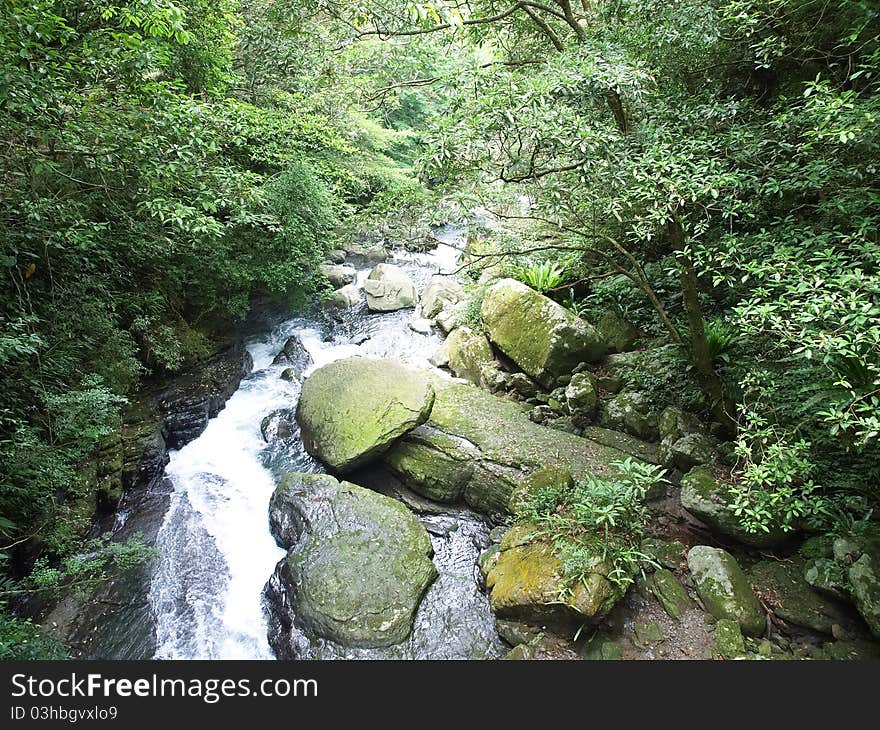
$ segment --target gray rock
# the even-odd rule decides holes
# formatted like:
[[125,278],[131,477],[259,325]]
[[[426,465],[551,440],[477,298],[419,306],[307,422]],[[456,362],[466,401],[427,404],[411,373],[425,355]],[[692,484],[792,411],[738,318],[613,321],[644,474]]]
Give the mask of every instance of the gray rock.
[[459,302],[463,299],[464,293],[461,287],[452,277],[438,275],[433,277],[423,291],[421,303],[423,317],[433,319],[444,309]]
[[361,301],[361,290],[351,283],[335,291],[327,297],[324,301],[325,306],[332,308],[352,308],[357,306]]
[[277,440],[281,440],[289,438],[295,435],[297,431],[294,409],[277,409],[262,419],[260,429],[264,440],[270,443]]
[[766,626],[765,615],[752,589],[746,576],[733,556],[721,549],[701,545],[691,548],[687,556],[688,565],[694,580],[699,595],[707,611],[718,619],[730,619],[738,622],[743,632],[751,636],[759,636],[764,633]]
[[295,379],[300,380],[307,369],[313,364],[313,360],[310,354],[301,341],[298,335],[293,335],[287,339],[283,348],[273,359],[273,364],[285,364],[289,366],[284,372],[290,374],[286,377],[282,374],[285,379]]
[[353,266],[330,264],[322,264],[319,268],[320,273],[327,279],[334,288],[339,288],[351,284],[355,281],[357,274],[356,270]]
[[414,284],[404,270],[395,265],[382,263],[376,266],[370,273],[364,283],[367,299],[367,306],[372,311],[381,312],[394,311],[415,306],[418,300],[418,296]]

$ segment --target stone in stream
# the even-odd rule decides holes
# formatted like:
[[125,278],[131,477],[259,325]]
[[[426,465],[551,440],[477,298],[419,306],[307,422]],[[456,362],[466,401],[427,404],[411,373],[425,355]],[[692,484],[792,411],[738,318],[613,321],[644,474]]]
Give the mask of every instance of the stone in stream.
[[724,550],[702,545],[690,549],[687,556],[688,565],[694,580],[699,595],[707,611],[718,619],[729,619],[737,621],[745,634],[752,636],[759,636],[764,633],[766,622],[765,615],[746,577],[735,558]]
[[354,283],[357,276],[357,272],[355,268],[348,265],[324,264],[319,266],[319,271],[329,282],[335,288],[339,288]]
[[358,305],[361,301],[361,290],[351,283],[338,289],[328,296],[323,302],[325,307],[332,308],[352,308]]
[[450,305],[454,305],[461,301],[464,295],[462,288],[454,279],[448,276],[435,275],[430,281],[423,291],[422,298],[422,316],[429,319],[433,319],[445,308]]
[[490,340],[522,369],[545,387],[550,388],[559,376],[570,373],[579,362],[594,362],[605,354],[607,347],[594,327],[555,302],[514,279],[503,279],[488,288],[481,307],[483,325]]
[[[426,371],[436,395],[434,405],[425,427],[409,432],[383,458],[412,490],[429,497],[433,494],[460,495],[469,505],[482,512],[497,514],[509,513],[512,493],[534,472],[550,467],[567,469],[576,480],[614,471],[612,464],[625,458],[624,453],[566,432],[547,428],[531,422],[526,408],[513,401],[495,396],[480,388],[442,378]],[[405,450],[406,458],[399,458],[398,450]],[[411,459],[414,451],[418,451],[418,461]],[[469,464],[469,468],[460,468],[461,463]]]
[[278,543],[290,551],[279,563],[266,592],[279,622],[294,623],[310,637],[322,637],[349,647],[383,647],[403,642],[412,630],[413,619],[426,589],[437,576],[431,542],[424,527],[401,502],[327,475],[291,473],[283,477],[270,502],[270,528]]
[[344,473],[369,462],[390,448],[404,434],[427,420],[435,399],[434,388],[419,371],[394,360],[360,357],[355,357],[330,363],[314,371],[304,382],[296,414],[306,450],[337,472]]
[[326,257],[327,261],[332,264],[342,264],[345,262],[347,254],[344,250],[340,249],[332,249],[326,253]]
[[277,440],[281,440],[289,438],[295,434],[297,430],[294,411],[293,409],[279,409],[272,412],[262,419],[260,429],[264,440],[269,443]]
[[758,547],[768,547],[784,541],[790,534],[782,530],[781,526],[771,524],[769,532],[748,533],[742,526],[731,505],[732,499],[726,486],[715,479],[707,467],[699,466],[694,468],[681,479],[681,504],[689,512],[718,532],[734,538],[746,544]]
[[[300,380],[307,368],[313,364],[313,360],[310,354],[303,344],[298,335],[293,335],[287,339],[283,348],[275,357],[272,362],[276,365],[285,364],[289,366],[284,372],[290,371],[293,378]],[[291,379],[290,376],[286,377],[282,374],[285,379]]]
[[448,354],[448,367],[456,376],[465,379],[475,385],[486,386],[486,378],[483,373],[484,369],[490,372],[498,369],[489,343],[483,334],[462,326],[451,332],[446,340],[446,350]]
[[383,263],[376,266],[370,273],[364,283],[364,287],[367,297],[367,305],[370,310],[376,312],[385,312],[414,307],[418,301],[418,296],[415,286],[405,271],[396,265]]

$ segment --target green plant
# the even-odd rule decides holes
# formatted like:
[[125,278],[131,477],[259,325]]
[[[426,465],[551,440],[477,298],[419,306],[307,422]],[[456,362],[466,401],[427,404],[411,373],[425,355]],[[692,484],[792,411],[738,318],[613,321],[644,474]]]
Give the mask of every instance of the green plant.
[[515,267],[511,270],[513,277],[539,292],[543,293],[560,287],[564,282],[566,277],[564,269],[557,263],[549,260]]
[[590,572],[601,571],[616,585],[624,589],[631,583],[640,563],[648,558],[638,548],[650,516],[644,500],[651,487],[664,480],[665,472],[662,468],[629,459],[611,464],[615,474],[606,478],[591,477],[570,487],[560,484],[545,485],[527,496],[517,508],[516,519],[534,525],[536,538],[547,540],[560,560],[569,586],[583,579]]
[[735,330],[728,322],[721,318],[716,318],[705,323],[705,330],[706,338],[709,348],[709,353],[713,363],[724,362],[729,362],[729,351],[733,348],[737,341],[737,335]]

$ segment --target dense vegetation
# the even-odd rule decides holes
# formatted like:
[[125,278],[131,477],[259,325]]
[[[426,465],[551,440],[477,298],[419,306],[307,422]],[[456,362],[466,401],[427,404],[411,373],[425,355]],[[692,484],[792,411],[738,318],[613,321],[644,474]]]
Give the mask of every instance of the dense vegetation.
[[[38,543],[45,559],[36,573],[69,572],[92,510],[79,508],[94,492],[82,466],[118,424],[120,409],[143,377],[175,372],[206,356],[216,335],[244,313],[256,291],[297,302],[315,292],[311,270],[339,233],[382,215],[391,225],[485,205],[508,225],[486,257],[589,318],[612,305],[653,341],[679,344],[704,409],[731,442],[732,485],[744,525],[758,531],[777,519],[830,531],[871,517],[880,478],[880,13],[874,0],[577,0],[408,3],[319,0],[145,0],[136,3],[81,0],[4,0],[0,28],[0,262],[6,277],[0,305],[0,559],[9,562],[16,547]],[[36,581],[2,565],[10,597]],[[422,184],[452,203],[439,213]],[[570,507],[584,512],[583,490]],[[656,389],[684,387],[664,380]]]

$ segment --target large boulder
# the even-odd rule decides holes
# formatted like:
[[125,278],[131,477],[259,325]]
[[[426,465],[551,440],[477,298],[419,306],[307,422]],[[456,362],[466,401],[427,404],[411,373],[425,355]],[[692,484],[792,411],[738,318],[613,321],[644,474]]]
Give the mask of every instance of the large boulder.
[[880,560],[873,554],[866,552],[853,563],[848,572],[848,576],[855,605],[864,620],[875,637],[880,638]]
[[[550,467],[566,468],[577,481],[593,475],[614,471],[613,463],[627,458],[623,452],[571,434],[537,425],[529,420],[528,410],[518,403],[469,385],[448,380],[432,373],[426,373],[437,395],[426,426],[407,433],[383,458],[411,489],[425,496],[443,495],[443,502],[460,498],[479,511],[495,514],[509,513],[511,498],[515,490],[535,472]],[[429,463],[435,465],[429,470],[425,467]]]
[[481,332],[476,332],[466,327],[459,327],[450,333],[446,341],[446,351],[448,355],[448,367],[457,376],[479,386],[486,386],[486,379],[483,374],[484,370],[496,370],[497,368],[489,342]]
[[766,626],[765,616],[745,574],[734,557],[722,549],[699,545],[690,549],[687,555],[687,562],[701,600],[707,611],[718,619],[730,619],[738,622],[743,632],[751,636],[759,636],[764,633]]
[[364,464],[383,453],[407,432],[426,421],[434,402],[434,388],[420,372],[397,361],[375,358],[355,357],[330,363],[313,372],[303,385],[296,415],[306,450],[337,472],[344,473]]
[[328,264],[322,264],[319,268],[319,272],[325,277],[334,288],[338,288],[354,283],[358,272],[354,267],[346,265]]
[[597,622],[607,614],[622,594],[621,590],[607,578],[608,567],[597,554],[593,571],[574,582],[566,578],[561,560],[555,555],[551,544],[545,541],[528,539],[535,528],[528,525],[517,525],[506,533],[496,557],[487,565],[486,586],[489,591],[492,610],[500,618],[540,625],[553,625],[563,629]]
[[755,590],[764,595],[770,597],[770,607],[777,616],[786,622],[831,635],[833,625],[846,625],[849,621],[840,604],[814,590],[804,578],[804,560],[796,556],[786,560],[765,560],[754,565],[749,572],[751,583]]
[[640,336],[639,330],[614,310],[609,309],[604,312],[597,323],[596,328],[603,340],[607,344],[610,351],[619,353],[632,350],[636,344]]
[[448,276],[435,275],[430,281],[423,291],[421,302],[422,317],[433,319],[444,309],[461,301],[464,295],[462,288],[454,279]]
[[625,431],[641,439],[651,441],[656,440],[658,433],[658,417],[653,413],[650,401],[643,393],[632,391],[625,391],[604,402],[601,417],[601,425],[606,428],[619,431]]
[[396,265],[382,263],[373,268],[364,283],[364,287],[367,297],[367,306],[371,311],[380,312],[394,311],[415,306],[418,300],[418,296],[415,286],[405,271]]
[[757,547],[768,547],[782,542],[790,535],[777,525],[771,525],[768,532],[749,532],[744,529],[731,504],[731,499],[726,486],[715,479],[707,467],[701,466],[694,468],[681,479],[681,503],[684,508],[717,532],[734,538],[746,544]]
[[565,308],[522,283],[512,279],[503,279],[488,288],[481,307],[481,315],[486,332],[490,339],[525,372],[549,388],[554,384],[558,376],[570,373],[580,362],[594,362],[604,355],[606,347],[597,331],[588,323],[577,317]]
[[341,308],[343,309],[356,307],[361,301],[361,290],[351,283],[338,289],[329,295],[324,301],[324,305],[329,308]]
[[273,364],[280,365],[287,365],[294,379],[301,379],[305,371],[313,364],[313,360],[310,354],[303,344],[298,335],[293,335],[287,339],[283,348],[273,359]]
[[393,645],[405,640],[412,630],[414,616],[425,591],[437,575],[430,538],[422,525],[401,502],[327,475],[292,473],[283,477],[270,502],[270,527],[279,544],[290,550],[279,564],[267,590],[272,610],[281,613],[280,624],[293,622],[310,637],[323,638],[351,647],[377,647]]

